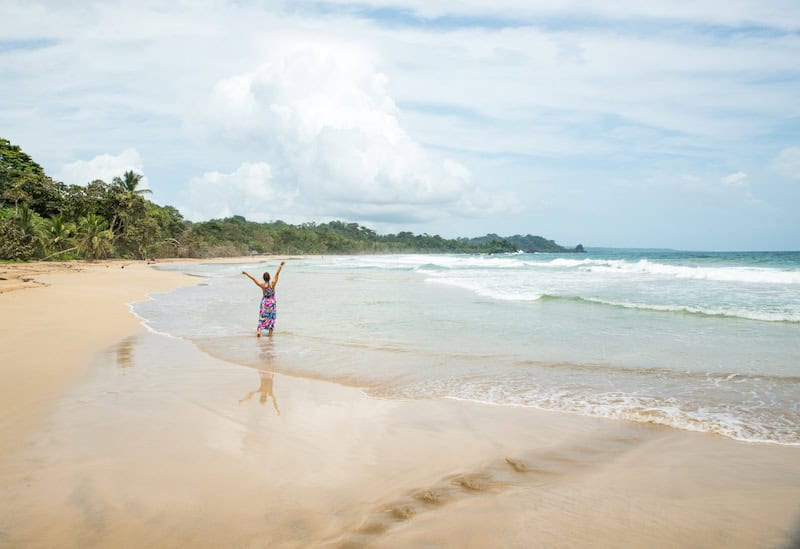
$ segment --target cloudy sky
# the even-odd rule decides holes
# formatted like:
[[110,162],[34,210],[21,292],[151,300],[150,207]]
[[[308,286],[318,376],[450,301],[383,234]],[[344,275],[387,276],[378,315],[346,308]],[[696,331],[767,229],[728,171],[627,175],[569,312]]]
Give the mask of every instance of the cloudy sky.
[[143,173],[157,203],[175,205],[192,221],[238,214],[253,220],[318,221],[341,219],[359,222],[382,232],[405,230],[450,236],[533,233],[570,245],[704,249],[800,249],[800,3],[795,0],[594,1],[566,0],[354,0],[212,0],[156,1],[3,0],[0,4],[0,135],[23,147],[53,178],[80,185],[96,178],[108,180],[129,168]]

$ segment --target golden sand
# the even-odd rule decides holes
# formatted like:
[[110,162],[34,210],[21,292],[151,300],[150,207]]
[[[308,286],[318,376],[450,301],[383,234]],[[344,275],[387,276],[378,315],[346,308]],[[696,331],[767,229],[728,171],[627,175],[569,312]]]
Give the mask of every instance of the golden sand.
[[4,350],[0,371],[0,399],[2,410],[0,417],[0,452],[13,446],[69,384],[85,372],[93,352],[141,329],[139,322],[129,311],[128,303],[145,299],[148,293],[164,292],[196,281],[180,274],[156,271],[143,262],[108,261],[95,263],[78,262],[5,264],[0,267],[0,296],[0,348]]
[[269,372],[270,347],[281,340],[252,342],[264,346],[265,364],[261,370],[219,361],[186,342],[144,332],[125,304],[197,280],[174,273],[158,272],[143,264],[108,263],[65,268],[33,276],[45,286],[0,294],[0,342],[3,346],[0,478],[0,547],[312,547],[780,547],[788,545],[792,528],[800,516],[800,448],[739,443],[715,436],[649,425],[454,401],[399,401],[371,399],[356,389]]

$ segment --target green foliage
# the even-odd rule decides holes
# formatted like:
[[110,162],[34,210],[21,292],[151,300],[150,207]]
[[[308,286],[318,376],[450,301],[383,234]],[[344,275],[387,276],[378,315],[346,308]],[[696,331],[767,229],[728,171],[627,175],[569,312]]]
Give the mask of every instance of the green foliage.
[[142,176],[129,170],[110,184],[98,179],[84,186],[68,185],[54,181],[45,174],[42,168],[17,146],[4,139],[0,139],[0,259],[65,258],[81,257],[91,259],[106,257],[123,257],[142,258],[178,255],[181,245],[179,240],[189,227],[175,207],[155,205],[142,196],[152,191],[140,188]]
[[52,217],[44,222],[44,227],[40,235],[43,248],[49,256],[75,247],[72,237],[76,234],[76,227],[74,223],[65,220],[64,216],[59,214]]
[[0,138],[0,173],[18,174],[29,173],[44,176],[44,171],[41,166],[32,160],[30,156],[23,152],[19,146],[12,145],[8,139]]
[[[381,253],[432,253],[436,252],[451,253],[501,253],[517,251],[512,244],[499,237],[478,243],[473,243],[463,239],[459,240],[445,239],[437,235],[415,235],[409,232],[385,235],[379,235],[373,230],[355,223],[336,221],[321,224],[309,223],[295,226],[279,221],[268,223],[257,223],[248,221],[239,215],[232,217],[191,224],[189,229],[183,236],[182,254],[192,257],[206,257],[216,255],[238,255],[252,253],[311,253],[318,254]],[[194,245],[186,246],[190,242]]]
[[107,221],[96,214],[91,213],[80,220],[78,228],[78,234],[77,249],[89,259],[98,259],[108,257],[113,249],[113,233],[108,227]]
[[134,172],[129,170],[124,173],[122,178],[116,176],[113,180],[113,184],[122,189],[125,193],[136,194],[150,194],[153,192],[148,189],[137,189],[138,186],[143,176]]
[[39,237],[42,229],[42,219],[24,202],[12,211],[6,207],[0,216],[0,259],[29,259],[35,256],[39,250],[40,241]]
[[35,249],[22,230],[10,219],[0,219],[0,259],[7,260],[21,259],[25,260],[34,256]]
[[279,220],[268,223],[255,223],[238,216],[195,223],[186,222],[176,208],[152,203],[144,197],[151,190],[140,188],[142,176],[130,170],[108,183],[97,179],[84,186],[68,185],[54,181],[45,174],[42,168],[18,147],[0,137],[0,260],[65,258],[80,257],[88,259],[119,257],[142,259],[160,257],[205,257],[273,253],[295,254],[400,253],[504,253],[518,251],[568,251],[551,241],[531,235],[502,238],[494,234],[472,239],[445,239],[440,236],[407,232],[380,236],[373,230],[355,223],[337,221],[291,225]]
[[125,224],[124,229],[117,241],[117,245],[121,255],[130,256],[139,259],[146,259],[153,256],[156,245],[159,239],[159,227],[155,219],[145,216],[131,220]]

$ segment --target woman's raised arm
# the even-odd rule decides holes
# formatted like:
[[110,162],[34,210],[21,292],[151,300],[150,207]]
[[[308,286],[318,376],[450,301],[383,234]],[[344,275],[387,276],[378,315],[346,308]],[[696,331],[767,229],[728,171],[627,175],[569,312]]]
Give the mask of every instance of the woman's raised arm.
[[259,281],[252,276],[252,275],[245,271],[242,271],[242,274],[246,276],[252,280],[256,285],[263,289],[264,288],[264,284],[259,282]]
[[275,273],[274,279],[271,284],[272,288],[274,289],[278,281],[279,277],[281,271],[283,266],[285,265],[285,261],[281,261],[281,262]]

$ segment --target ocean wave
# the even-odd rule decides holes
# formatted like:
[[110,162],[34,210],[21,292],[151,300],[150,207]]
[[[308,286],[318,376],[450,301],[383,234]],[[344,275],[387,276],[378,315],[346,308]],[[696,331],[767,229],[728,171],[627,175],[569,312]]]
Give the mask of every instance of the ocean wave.
[[596,298],[572,296],[558,296],[543,294],[540,299],[551,300],[565,300],[589,303],[627,309],[688,314],[712,317],[733,318],[771,322],[777,322],[800,323],[800,313],[788,313],[757,311],[742,309],[720,309],[696,307],[683,305],[663,305],[607,300]]
[[512,286],[492,285],[483,279],[432,277],[426,282],[456,287],[471,291],[482,297],[503,301],[525,302],[546,301],[566,301],[627,309],[669,313],[688,314],[708,317],[731,318],[769,322],[800,323],[800,312],[779,312],[738,308],[721,308],[692,306],[680,304],[660,304],[625,301],[573,295],[561,295],[545,293],[531,288]]
[[158,330],[151,325],[151,321],[139,313],[136,308],[136,304],[155,299],[149,295],[147,300],[128,303],[129,312],[138,319],[141,326],[145,328],[145,330],[151,333],[173,339],[183,339],[183,338],[164,331]]
[[800,269],[731,265],[698,266],[666,263],[644,259],[635,261],[623,259],[569,258],[560,257],[547,260],[539,259],[533,254],[504,254],[500,255],[420,255],[360,256],[346,260],[337,259],[332,265],[350,268],[354,267],[368,269],[411,270],[424,274],[440,275],[448,271],[482,271],[488,275],[497,270],[501,271],[514,270],[522,272],[553,271],[572,271],[602,275],[648,277],[668,279],[683,279],[738,283],[800,285]]
[[426,270],[448,270],[481,269],[517,269],[526,267],[530,262],[508,256],[464,256],[438,257],[432,260],[430,259],[425,263],[416,268],[422,273]]
[[634,262],[624,260],[578,259],[557,258],[546,263],[538,262],[526,262],[530,266],[540,266],[564,268],[575,268],[589,272],[596,273],[650,275],[680,279],[686,279],[759,284],[800,284],[800,270],[789,270],[761,267],[726,266],[708,267],[676,265],[654,262],[644,259]]
[[723,371],[703,371],[677,370],[664,367],[651,367],[627,366],[618,364],[600,363],[551,362],[528,360],[522,360],[515,363],[519,366],[562,370],[581,373],[581,375],[601,374],[616,376],[620,375],[629,376],[658,378],[660,380],[670,380],[681,381],[692,380],[693,383],[704,382],[718,388],[724,382],[736,384],[745,382],[754,383],[785,383],[796,384],[800,383],[800,376],[790,376],[765,373],[747,373]]
[[426,282],[445,285],[459,288],[471,291],[479,296],[504,301],[537,301],[541,299],[544,294],[533,290],[512,286],[492,285],[485,280],[474,278],[455,278],[433,277],[426,280]]
[[712,410],[705,408],[685,409],[676,401],[634,395],[610,394],[598,395],[592,399],[573,399],[542,397],[523,404],[533,407],[596,417],[656,424],[678,429],[716,434],[744,442],[768,443],[792,446],[800,446],[800,435],[795,424],[780,421],[781,418],[769,415],[743,418],[737,410]]
[[395,255],[373,255],[338,257],[325,258],[317,263],[324,268],[345,269],[392,270],[408,270],[425,272],[427,270],[496,269],[519,268],[525,266],[525,261],[515,258],[514,254],[492,255],[462,255],[456,254],[448,255],[426,254],[399,254]]
[[518,395],[506,394],[496,387],[487,391],[462,391],[457,395],[443,395],[446,399],[467,401],[490,405],[526,407],[593,417],[655,424],[677,429],[717,434],[740,442],[800,446],[800,428],[796,419],[791,419],[785,414],[777,414],[766,411],[760,414],[751,413],[747,410],[727,409],[688,405],[673,398],[666,398],[610,392],[591,395],[580,394],[565,390],[544,390]]

